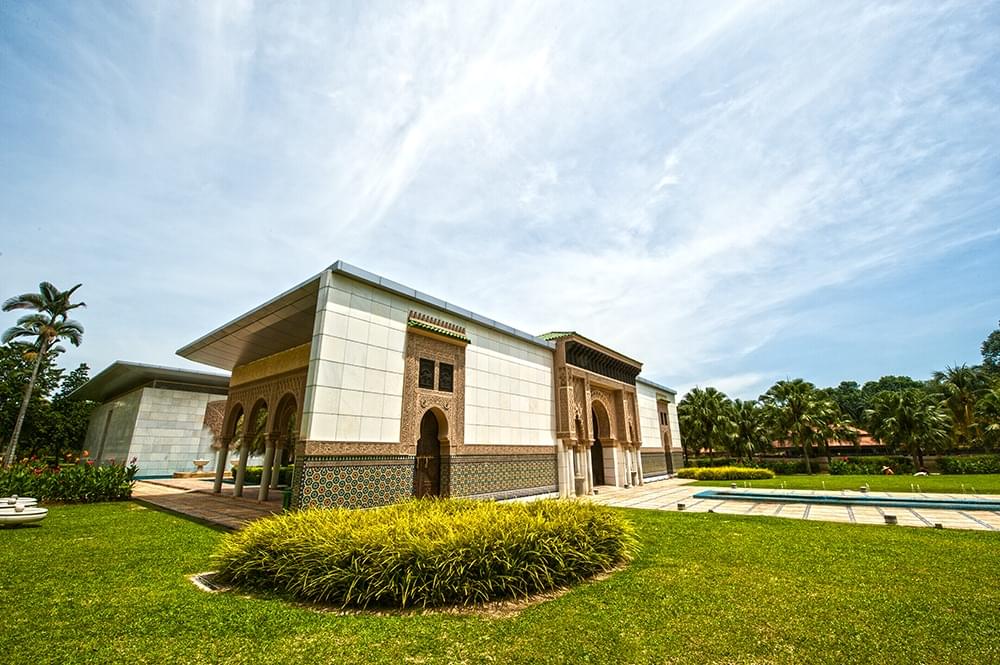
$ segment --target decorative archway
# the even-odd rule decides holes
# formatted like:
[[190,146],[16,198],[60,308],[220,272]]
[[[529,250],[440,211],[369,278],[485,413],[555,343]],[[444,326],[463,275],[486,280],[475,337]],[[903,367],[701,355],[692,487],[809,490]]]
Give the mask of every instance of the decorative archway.
[[606,408],[600,401],[594,400],[591,407],[593,441],[591,447],[592,486],[602,485],[606,484],[606,480],[604,464],[604,442],[610,441],[611,433],[610,417]]
[[441,468],[442,446],[447,444],[448,421],[441,409],[432,408],[427,410],[421,418],[419,430],[420,434],[417,444],[414,479],[414,496],[418,498],[441,496]]

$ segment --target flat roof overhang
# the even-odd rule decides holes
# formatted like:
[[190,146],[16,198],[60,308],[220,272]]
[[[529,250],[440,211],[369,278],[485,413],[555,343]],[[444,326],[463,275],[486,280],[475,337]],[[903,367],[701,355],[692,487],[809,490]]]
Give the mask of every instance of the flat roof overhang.
[[190,360],[230,371],[235,367],[310,342],[313,334],[315,314],[317,309],[320,278],[318,274],[178,350],[177,354]]
[[179,388],[194,391],[201,389],[218,394],[228,393],[229,375],[122,361],[116,361],[71,393],[70,398],[105,402],[142,386],[157,382],[163,382]]
[[514,328],[338,260],[326,269],[296,286],[178,350],[178,355],[193,361],[228,370],[240,365],[310,342],[312,338],[321,277],[327,270],[412,300],[464,320],[470,321],[550,350],[554,349],[555,343]]

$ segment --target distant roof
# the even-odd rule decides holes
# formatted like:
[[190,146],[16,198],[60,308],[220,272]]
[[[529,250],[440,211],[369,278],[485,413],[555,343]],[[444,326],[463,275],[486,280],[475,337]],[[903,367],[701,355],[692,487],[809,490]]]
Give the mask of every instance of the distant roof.
[[199,389],[216,394],[224,394],[228,391],[229,375],[194,370],[174,368],[122,361],[116,361],[71,393],[69,397],[103,402],[150,383],[161,382],[194,391]]
[[[234,367],[311,341],[321,272],[305,281],[178,350],[177,354],[194,361],[229,370]],[[553,343],[470,311],[339,260],[326,269],[448,313],[548,349],[555,348]]]
[[636,382],[640,382],[645,384],[656,389],[675,395],[677,394],[677,391],[673,389],[645,378],[641,376],[636,378]]

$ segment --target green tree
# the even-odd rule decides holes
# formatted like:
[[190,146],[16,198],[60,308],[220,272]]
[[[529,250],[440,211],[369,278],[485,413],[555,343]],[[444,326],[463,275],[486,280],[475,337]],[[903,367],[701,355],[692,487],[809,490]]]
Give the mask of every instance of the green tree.
[[83,328],[80,323],[68,318],[68,312],[85,304],[71,302],[72,294],[83,285],[79,284],[67,291],[60,291],[49,282],[41,282],[38,293],[27,293],[12,297],[3,303],[3,312],[21,309],[35,310],[34,312],[21,317],[14,326],[6,330],[0,339],[5,344],[27,340],[35,356],[32,372],[25,387],[22,403],[18,413],[4,459],[6,465],[13,464],[21,430],[31,401],[31,395],[41,367],[48,356],[64,351],[56,342],[65,340],[78,347],[82,340]]
[[858,425],[864,423],[864,413],[866,406],[864,394],[859,384],[854,381],[842,381],[838,386],[826,389],[823,391],[837,406],[843,417]]
[[[919,381],[908,376],[886,375],[874,381],[869,381],[863,384],[861,389],[865,412],[871,408],[876,397],[881,393],[887,391],[900,391],[912,388],[917,389],[926,389],[927,385],[926,382]],[[863,413],[862,419],[865,417]]]
[[818,432],[824,425],[831,402],[818,391],[813,384],[802,379],[780,381],[773,386],[760,398],[767,410],[769,420],[776,438],[787,441],[793,446],[801,449],[806,463],[807,473],[812,474],[810,455],[811,448],[820,440]]
[[991,332],[984,341],[981,346],[981,352],[983,360],[983,368],[988,372],[995,375],[1000,376],[1000,324],[998,328]]
[[733,425],[733,434],[731,439],[734,443],[732,451],[741,461],[745,457],[749,459],[767,449],[770,443],[765,411],[757,400],[746,400],[736,399],[731,402],[731,418]]
[[981,430],[982,442],[987,449],[1000,450],[1000,381],[981,396],[976,405],[976,419]]
[[712,387],[703,389],[696,387],[687,393],[678,405],[678,416],[682,437],[682,443],[686,451],[691,450],[697,457],[703,449],[711,456],[718,447],[725,448],[732,431],[731,411],[728,406],[729,398],[723,393]]
[[877,395],[867,413],[870,434],[892,449],[906,451],[911,457],[916,468],[922,467],[924,452],[939,449],[947,442],[949,426],[947,415],[934,398],[921,389],[910,388],[900,391],[885,391]]
[[957,449],[974,445],[978,437],[978,425],[976,417],[976,401],[989,390],[989,383],[985,374],[978,368],[962,365],[954,367],[948,367],[943,371],[934,372],[933,378],[941,403],[951,420],[951,435],[952,445]]

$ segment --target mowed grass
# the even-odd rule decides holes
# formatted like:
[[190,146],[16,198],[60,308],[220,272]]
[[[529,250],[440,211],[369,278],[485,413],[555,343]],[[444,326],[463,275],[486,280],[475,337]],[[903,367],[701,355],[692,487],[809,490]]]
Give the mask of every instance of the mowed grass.
[[0,602],[5,614],[0,639],[0,661],[7,663],[357,663],[1000,663],[1000,534],[832,524],[791,520],[629,510],[627,515],[637,527],[642,549],[629,568],[508,616],[431,613],[388,615],[323,613],[279,599],[198,592],[185,576],[206,570],[221,533],[132,503],[53,508],[43,527],[0,531]]
[[872,491],[903,492],[915,491],[918,484],[921,492],[934,492],[954,494],[1000,494],[1000,474],[938,475],[921,476],[899,475],[890,476],[874,475],[839,475],[817,474],[812,476],[804,475],[779,476],[773,479],[746,481],[697,481],[696,485],[729,487],[732,482],[736,482],[739,487],[749,486],[759,488],[771,488],[829,490],[857,490],[863,485],[867,483]]

